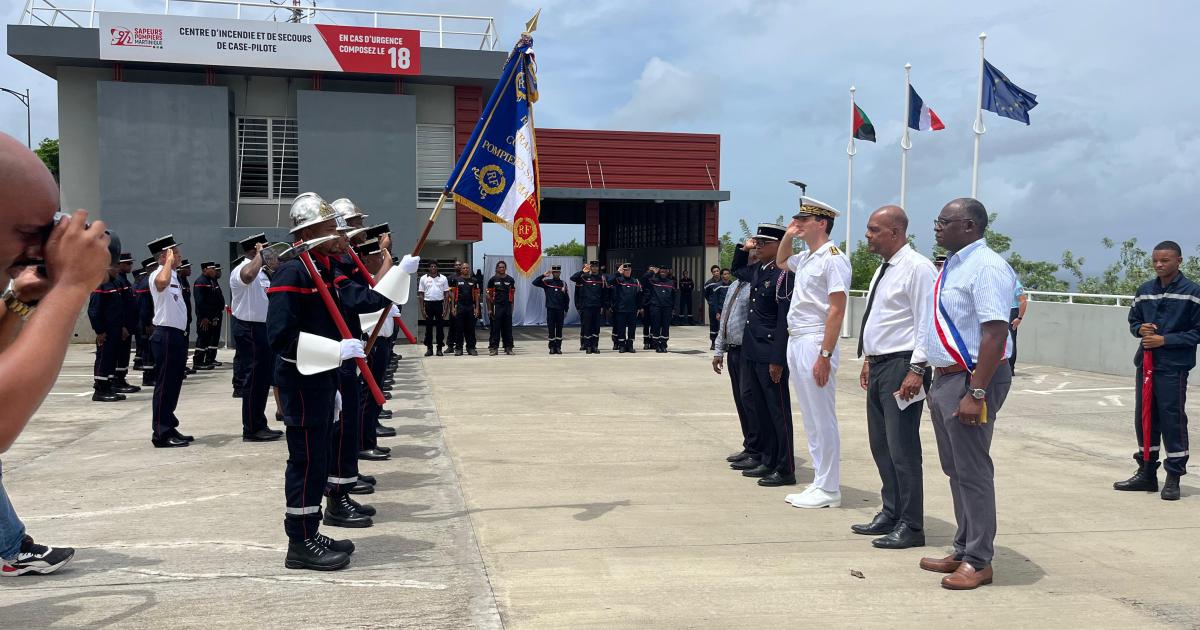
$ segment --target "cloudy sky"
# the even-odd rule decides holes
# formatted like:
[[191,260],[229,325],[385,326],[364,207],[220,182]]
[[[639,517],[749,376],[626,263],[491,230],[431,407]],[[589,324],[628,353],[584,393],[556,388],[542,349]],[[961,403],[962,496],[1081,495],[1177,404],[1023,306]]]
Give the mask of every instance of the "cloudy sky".
[[[807,181],[810,194],[845,211],[849,86],[857,86],[857,101],[875,123],[879,144],[858,143],[851,228],[856,240],[864,230],[866,214],[877,206],[898,201],[905,62],[913,63],[913,85],[947,125],[945,131],[913,133],[909,164],[908,207],[922,250],[932,245],[931,220],[947,200],[970,193],[972,131],[978,76],[978,33],[988,32],[987,58],[1022,87],[1039,95],[1031,126],[985,113],[980,196],[1023,257],[1057,261],[1066,247],[1090,257],[1088,268],[1113,259],[1098,245],[1101,237],[1137,237],[1145,244],[1172,237],[1192,252],[1200,241],[1196,205],[1200,159],[1200,126],[1195,113],[1200,90],[1192,79],[1200,47],[1192,26],[1200,13],[1193,2],[1037,1],[1011,0],[1001,3],[923,2],[809,2],[759,0],[681,1],[555,0],[455,1],[325,0],[327,5],[496,16],[505,49],[537,6],[544,8],[537,37],[541,99],[537,116],[540,126],[719,133],[722,137],[722,182],[733,198],[721,206],[721,230],[737,231],[736,220],[765,221],[794,209],[796,190],[787,179]],[[0,62],[0,86],[34,90],[34,138],[56,136],[55,86],[51,81],[5,56]],[[23,138],[25,110],[15,98],[0,93],[0,130]],[[161,10],[162,0],[98,0],[98,6],[115,10]],[[479,253],[511,252],[507,232],[490,225]],[[579,227],[550,227],[545,243],[583,236]],[[25,0],[0,0],[0,16],[16,22]],[[91,0],[61,0],[57,4],[86,6]]]

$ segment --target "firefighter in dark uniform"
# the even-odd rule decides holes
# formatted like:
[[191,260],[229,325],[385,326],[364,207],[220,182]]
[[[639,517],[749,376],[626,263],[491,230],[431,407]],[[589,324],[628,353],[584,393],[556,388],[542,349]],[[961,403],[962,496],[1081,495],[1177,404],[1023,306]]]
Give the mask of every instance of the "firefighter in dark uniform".
[[487,283],[487,297],[491,327],[489,339],[489,355],[497,355],[499,346],[502,339],[505,354],[513,355],[512,325],[513,307],[515,295],[515,281],[513,277],[507,275],[507,266],[505,262],[501,261],[496,263],[495,269],[496,273]]
[[477,356],[475,324],[480,314],[480,288],[467,263],[459,263],[456,276],[451,280],[452,336],[451,343],[455,356],[462,356],[464,352],[472,356]]
[[114,402],[127,399],[124,395],[117,393],[113,390],[113,381],[115,377],[116,357],[120,344],[125,322],[123,301],[121,289],[116,279],[117,273],[116,265],[108,268],[108,278],[92,291],[88,306],[88,315],[91,326],[95,334],[94,386],[93,401],[102,402]]
[[[360,427],[360,452],[377,451],[386,455],[392,450],[388,447],[379,445],[378,438],[382,436],[379,429],[379,418],[382,407],[374,399],[364,381],[360,379],[358,414],[357,421]],[[367,358],[368,365],[372,374],[382,390],[389,391],[393,383],[389,381],[388,366],[396,328],[394,319],[399,316],[398,306],[393,305],[381,316],[388,317]],[[379,269],[383,262],[383,253],[377,236],[355,245],[355,249],[364,265],[369,269]],[[358,482],[349,490],[350,494],[370,494],[374,492],[377,481],[373,476],[363,475],[360,470]],[[372,331],[364,329],[361,337],[366,343]]]
[[127,380],[130,360],[130,352],[136,338],[137,324],[137,305],[133,285],[129,277],[132,268],[133,260],[132,253],[121,253],[118,263],[116,281],[121,299],[122,309],[125,321],[123,326],[124,331],[120,337],[120,342],[116,352],[115,378],[111,380],[113,391],[117,393],[132,393],[140,391],[140,387],[129,384]]
[[[1114,484],[1115,490],[1152,492],[1158,490],[1157,468],[1165,449],[1164,467],[1167,474],[1160,496],[1164,500],[1174,501],[1180,498],[1179,480],[1185,473],[1189,455],[1185,403],[1188,375],[1196,363],[1196,349],[1200,339],[1200,286],[1179,271],[1182,260],[1182,248],[1174,241],[1165,241],[1155,246],[1151,257],[1157,277],[1139,286],[1128,316],[1131,333],[1142,340],[1133,360],[1137,367],[1134,422],[1138,448],[1134,456],[1140,468],[1132,478]],[[1146,419],[1143,399],[1147,387],[1152,396],[1152,406]],[[1148,444],[1149,458],[1144,457]],[[1147,419],[1149,432],[1145,434]]]
[[540,288],[545,292],[545,306],[547,313],[548,344],[549,354],[562,354],[561,350],[563,327],[566,313],[569,307],[570,300],[565,283],[561,278],[561,265],[553,265],[545,275],[536,277],[532,282],[533,286]]
[[[762,436],[763,450],[761,464],[756,468],[742,471],[743,476],[759,478],[759,486],[777,486],[794,480],[795,465],[792,444],[779,442],[774,436],[791,434],[792,421],[786,353],[788,338],[786,319],[795,275],[776,266],[775,256],[786,228],[772,224],[758,225],[757,234],[748,245],[758,249],[760,263],[748,265],[749,251],[741,244],[736,249],[731,266],[733,275],[750,285],[748,312],[742,347],[742,398],[758,424],[757,435]],[[786,431],[776,430],[786,427]]]
[[138,333],[141,339],[143,351],[143,386],[154,386],[157,376],[156,367],[149,340],[154,328],[153,320],[154,312],[153,302],[149,287],[150,277],[157,270],[158,264],[155,256],[142,260],[143,275],[135,286],[134,291],[137,301],[138,323]]
[[686,317],[686,321],[687,325],[694,325],[693,310],[693,295],[695,288],[695,284],[687,270],[682,270],[678,283],[679,295],[680,299],[678,312],[681,318]]
[[636,352],[633,345],[636,334],[637,322],[637,315],[641,312],[642,286],[638,280],[632,277],[632,267],[628,262],[620,265],[619,272],[608,281],[612,288],[613,334],[618,342],[618,352],[623,353],[632,353]]
[[193,361],[194,367],[199,370],[211,370],[220,365],[214,360],[219,343],[221,326],[226,300],[219,282],[221,268],[219,264],[210,261],[201,263],[201,275],[194,284],[195,311],[197,319],[197,338]]
[[677,290],[673,281],[669,276],[669,265],[660,267],[650,267],[649,272],[642,277],[650,286],[650,293],[647,297],[647,308],[649,312],[651,343],[655,351],[659,353],[667,352],[671,320],[677,299]]
[[581,318],[581,342],[585,353],[589,354],[598,353],[600,317],[600,310],[604,307],[603,294],[607,283],[599,272],[599,261],[591,261],[570,278],[576,285],[578,292],[576,306]]

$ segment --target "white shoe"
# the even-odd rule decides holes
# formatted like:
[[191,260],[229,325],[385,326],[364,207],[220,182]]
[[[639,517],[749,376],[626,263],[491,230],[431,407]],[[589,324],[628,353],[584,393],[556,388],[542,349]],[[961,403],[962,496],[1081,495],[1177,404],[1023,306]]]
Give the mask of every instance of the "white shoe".
[[841,503],[841,496],[840,491],[829,492],[820,488],[813,487],[810,491],[802,495],[796,500],[791,502],[794,507],[801,508],[811,508],[840,507]]
[[810,484],[806,489],[799,493],[789,494],[785,496],[785,501],[790,504],[793,504],[797,501],[810,494],[814,490],[815,486]]

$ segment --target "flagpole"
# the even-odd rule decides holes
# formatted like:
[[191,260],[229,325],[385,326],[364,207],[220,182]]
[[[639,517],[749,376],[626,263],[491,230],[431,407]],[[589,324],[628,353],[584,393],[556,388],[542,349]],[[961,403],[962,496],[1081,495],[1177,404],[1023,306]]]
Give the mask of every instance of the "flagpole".
[[911,114],[910,79],[911,63],[906,63],[904,67],[905,71],[905,92],[904,109],[905,113],[903,125],[903,132],[900,146],[902,150],[901,169],[900,200],[899,204],[902,209],[906,209],[906,187],[907,155],[912,146],[909,135],[909,122]]
[[979,170],[979,154],[981,137],[986,131],[983,121],[982,112],[982,96],[984,77],[984,53],[986,33],[980,33],[979,37],[980,45],[979,76],[979,82],[977,94],[977,107],[976,118],[973,125],[973,130],[975,134],[972,176],[971,198],[978,198]]
[[[846,225],[846,254],[852,265],[851,212],[853,181],[853,158],[856,153],[854,134],[855,100],[854,96],[856,88],[852,85],[849,89],[851,109],[851,130],[850,139],[846,150],[848,158],[847,202],[845,211]],[[849,337],[851,328],[849,308],[845,308],[844,313],[841,337]]]

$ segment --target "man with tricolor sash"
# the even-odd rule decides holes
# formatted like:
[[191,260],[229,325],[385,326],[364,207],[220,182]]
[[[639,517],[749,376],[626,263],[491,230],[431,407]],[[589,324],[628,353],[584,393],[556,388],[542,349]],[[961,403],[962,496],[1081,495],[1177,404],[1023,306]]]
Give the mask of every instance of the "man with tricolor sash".
[[1009,264],[986,244],[984,237],[989,217],[983,204],[972,198],[958,198],[946,204],[935,221],[934,231],[938,245],[948,250],[948,257],[934,285],[932,335],[927,335],[926,354],[936,376],[928,394],[929,406],[943,472],[949,477],[957,526],[952,553],[943,558],[922,558],[921,569],[949,574],[940,581],[944,589],[969,590],[992,582],[992,562],[997,524],[993,464],[990,454],[994,423],[1010,389],[1012,376],[1007,361],[1010,345],[1007,319],[1017,278]]
[[1131,333],[1140,339],[1140,346],[1135,355],[1137,391],[1135,398],[1135,428],[1138,450],[1133,456],[1139,467],[1134,476],[1127,480],[1114,483],[1114,490],[1158,492],[1157,472],[1161,451],[1165,450],[1166,481],[1160,495],[1163,500],[1174,501],[1180,498],[1179,480],[1186,472],[1188,453],[1187,418],[1185,408],[1188,373],[1196,365],[1196,348],[1200,340],[1200,286],[1181,273],[1182,249],[1174,241],[1165,241],[1155,246],[1152,257],[1156,277],[1139,287],[1128,317]]

